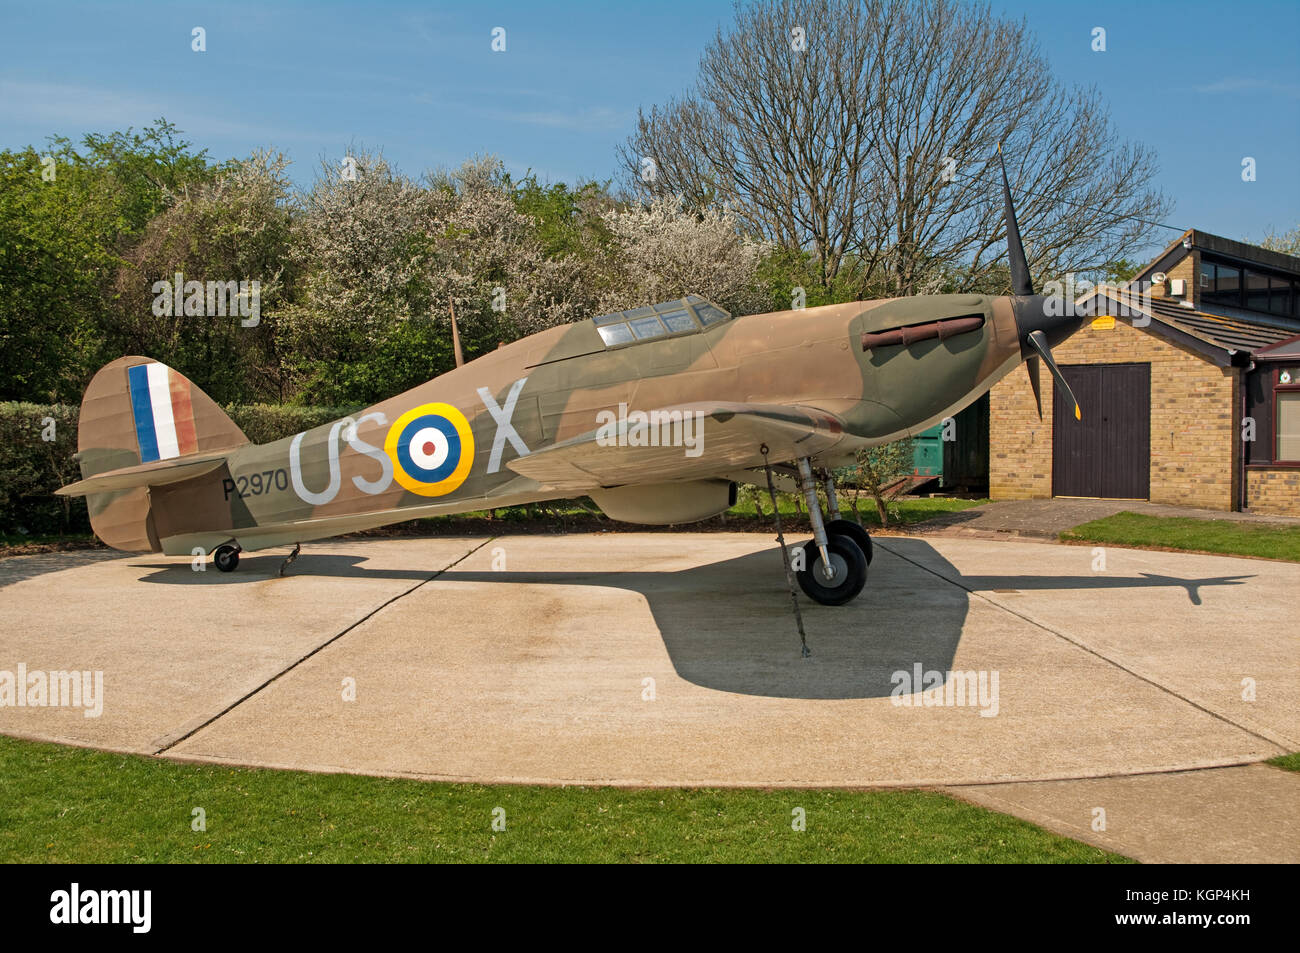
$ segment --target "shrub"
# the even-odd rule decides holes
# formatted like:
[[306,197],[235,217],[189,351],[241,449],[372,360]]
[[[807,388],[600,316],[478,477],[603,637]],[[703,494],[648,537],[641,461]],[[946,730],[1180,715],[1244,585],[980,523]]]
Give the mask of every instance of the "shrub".
[[81,478],[75,460],[78,407],[65,404],[41,405],[24,402],[2,402],[0,406],[0,533],[46,535],[90,532],[85,500],[53,496],[54,489]]
[[273,442],[336,420],[353,412],[356,408],[254,404],[230,404],[223,408],[230,417],[253,443],[262,444]]

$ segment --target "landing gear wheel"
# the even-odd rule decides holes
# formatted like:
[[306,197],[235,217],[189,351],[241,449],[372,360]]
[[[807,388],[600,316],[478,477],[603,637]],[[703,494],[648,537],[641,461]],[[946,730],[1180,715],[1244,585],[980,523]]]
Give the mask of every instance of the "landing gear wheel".
[[865,555],[866,562],[869,566],[873,557],[873,544],[867,531],[858,523],[845,519],[836,519],[826,523],[826,531],[829,536],[839,535],[846,536],[854,541]]
[[240,550],[233,545],[225,544],[216,549],[213,556],[214,563],[219,570],[226,573],[234,571],[238,564]]
[[815,540],[811,540],[804,544],[804,568],[797,573],[798,582],[805,593],[813,600],[824,605],[842,605],[856,597],[865,586],[867,567],[865,554],[855,541],[846,535],[828,535],[827,549],[834,575],[829,579],[824,575],[820,551]]

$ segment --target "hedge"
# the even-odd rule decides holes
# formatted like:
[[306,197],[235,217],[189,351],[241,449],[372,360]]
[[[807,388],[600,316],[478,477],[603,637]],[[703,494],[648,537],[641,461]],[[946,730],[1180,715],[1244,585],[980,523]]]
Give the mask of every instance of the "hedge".
[[272,442],[341,418],[356,411],[356,407],[292,406],[261,404],[230,404],[223,408],[230,417],[253,443],[262,444]]
[[[76,450],[79,407],[73,405],[0,402],[0,536],[87,534],[91,532],[84,498],[54,497],[56,488],[81,478],[79,467],[72,458]],[[266,443],[301,432],[346,415],[352,408],[232,404],[223,408],[253,443]]]

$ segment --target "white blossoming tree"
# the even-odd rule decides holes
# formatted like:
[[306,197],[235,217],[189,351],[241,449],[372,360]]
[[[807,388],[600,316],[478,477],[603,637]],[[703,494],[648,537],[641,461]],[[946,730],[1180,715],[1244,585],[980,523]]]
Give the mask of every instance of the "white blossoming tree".
[[734,313],[750,313],[764,308],[768,302],[755,283],[758,265],[771,246],[744,234],[734,213],[710,207],[699,212],[687,211],[674,197],[660,196],[645,205],[636,204],[604,212],[603,219],[617,242],[619,254],[615,266],[621,280],[600,301],[605,310],[615,310],[676,298],[692,293],[702,295]]
[[378,399],[442,373],[454,366],[449,319],[454,305],[466,359],[528,333],[581,316],[583,271],[571,256],[549,257],[543,253],[533,221],[517,209],[502,164],[492,157],[472,160],[453,171],[431,174],[422,185],[395,172],[379,155],[356,155],[354,174],[324,163],[295,223],[298,256],[305,273],[302,291],[288,317],[296,372],[307,398],[335,403]]

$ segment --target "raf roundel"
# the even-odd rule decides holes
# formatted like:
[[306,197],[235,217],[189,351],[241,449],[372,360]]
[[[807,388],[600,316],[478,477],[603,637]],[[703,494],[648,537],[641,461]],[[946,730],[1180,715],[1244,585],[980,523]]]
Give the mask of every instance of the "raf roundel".
[[440,496],[452,492],[464,482],[472,466],[474,455],[474,439],[467,420],[459,410],[446,403],[431,403],[419,406],[401,415],[390,427],[385,442],[385,450],[394,463],[394,479],[403,487],[413,493],[424,496]]

